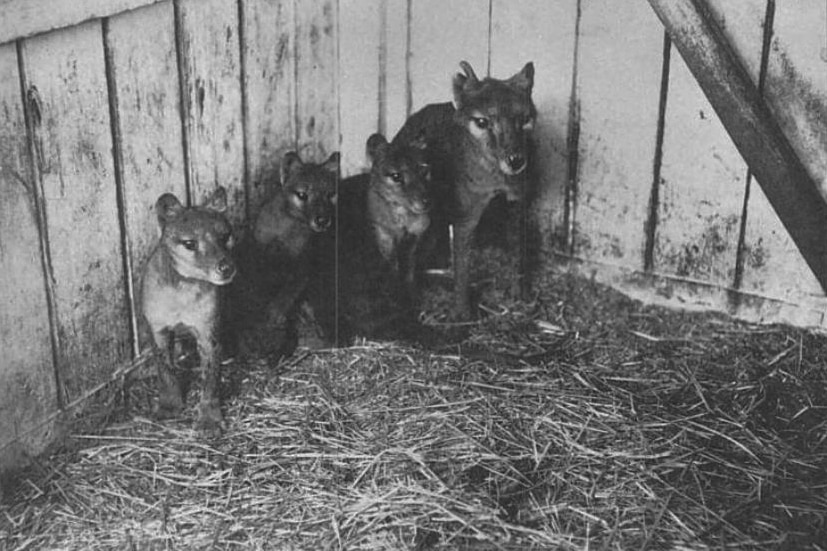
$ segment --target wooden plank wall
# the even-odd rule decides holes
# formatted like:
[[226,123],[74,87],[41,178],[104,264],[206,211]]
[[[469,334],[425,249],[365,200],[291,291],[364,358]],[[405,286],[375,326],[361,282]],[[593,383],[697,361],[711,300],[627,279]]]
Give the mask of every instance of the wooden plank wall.
[[[645,0],[619,3],[607,0],[326,0],[311,3],[295,0],[87,0],[83,2],[0,0],[0,69],[6,77],[0,84],[0,264],[4,274],[0,328],[4,361],[0,369],[0,459],[36,453],[52,438],[54,414],[105,381],[115,370],[139,356],[148,344],[135,307],[140,269],[158,235],[153,202],[166,190],[193,204],[221,184],[230,191],[232,220],[241,228],[277,184],[280,158],[295,149],[308,161],[321,161],[334,150],[342,150],[344,176],[366,170],[365,140],[377,130],[392,138],[410,113],[428,103],[451,101],[451,78],[465,59],[481,74],[507,78],[531,59],[536,67],[535,100],[538,106],[536,201],[531,211],[541,229],[544,271],[570,268],[611,284],[640,299],[691,308],[714,308],[752,319],[824,326],[825,297],[713,112]],[[789,2],[704,0],[757,83],[765,54],[764,95],[790,140],[827,197],[827,5],[821,0]]]
[[159,234],[154,204],[160,194],[170,191],[186,202],[197,203],[221,184],[230,191],[230,216],[239,229],[276,183],[281,156],[288,150],[300,150],[310,160],[319,160],[338,147],[338,12],[335,0],[317,4],[315,12],[294,0],[126,0],[64,4],[2,0],[3,19],[0,23],[0,68],[5,76],[0,87],[0,266],[8,274],[0,288],[0,333],[4,360],[1,365],[0,471],[45,448],[59,428],[66,406],[80,401],[146,350],[149,342],[137,308],[140,271]]

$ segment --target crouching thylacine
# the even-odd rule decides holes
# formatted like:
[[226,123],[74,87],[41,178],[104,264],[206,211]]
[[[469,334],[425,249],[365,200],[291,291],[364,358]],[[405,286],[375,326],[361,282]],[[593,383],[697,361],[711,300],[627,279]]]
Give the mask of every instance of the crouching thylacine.
[[227,306],[229,322],[229,342],[238,344],[242,352],[274,353],[279,355],[290,354],[293,343],[291,317],[307,283],[309,264],[308,255],[313,237],[330,229],[335,217],[340,158],[338,152],[334,152],[322,163],[304,163],[296,152],[285,154],[281,164],[281,179],[274,195],[264,203],[247,234],[235,250],[241,274],[231,288]]

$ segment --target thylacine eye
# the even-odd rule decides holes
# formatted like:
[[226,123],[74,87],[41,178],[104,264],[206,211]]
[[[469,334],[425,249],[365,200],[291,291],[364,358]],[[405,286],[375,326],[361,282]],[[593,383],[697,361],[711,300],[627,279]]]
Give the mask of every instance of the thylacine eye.
[[490,120],[484,117],[474,117],[473,120],[474,123],[479,129],[484,130],[488,129],[490,125]]
[[308,194],[304,191],[298,190],[300,191],[295,191],[295,195],[301,202],[307,201],[308,197]]
[[402,183],[403,181],[403,175],[399,172],[390,172],[389,174],[388,172],[388,177],[392,180],[397,183]]
[[198,246],[197,240],[191,239],[183,239],[182,241],[181,239],[181,244],[188,250],[193,251],[197,250]]

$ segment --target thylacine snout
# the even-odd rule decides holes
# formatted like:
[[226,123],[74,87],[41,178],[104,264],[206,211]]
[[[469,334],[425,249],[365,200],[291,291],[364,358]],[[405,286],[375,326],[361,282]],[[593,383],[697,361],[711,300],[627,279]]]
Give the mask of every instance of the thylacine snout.
[[185,208],[174,195],[168,193],[161,196],[156,203],[156,210],[162,230],[161,242],[172,262],[173,269],[183,278],[201,280],[220,286],[230,284],[236,273],[236,266],[229,252],[232,245],[232,228],[222,213],[224,207],[216,207],[215,203],[202,207]]
[[497,167],[504,175],[511,176],[517,175],[524,171],[528,162],[528,141],[536,118],[536,109],[530,98],[533,85],[534,69],[532,62],[527,63],[522,70],[507,80],[485,79],[479,80],[469,64],[463,60],[460,65],[465,73],[454,76],[454,102],[456,109],[455,117],[481,145],[481,150]]

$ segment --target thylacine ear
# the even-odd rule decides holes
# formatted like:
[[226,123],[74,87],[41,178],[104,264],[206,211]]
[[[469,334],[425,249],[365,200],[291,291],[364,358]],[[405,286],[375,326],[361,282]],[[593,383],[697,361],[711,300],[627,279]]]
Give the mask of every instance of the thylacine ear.
[[285,187],[286,183],[295,172],[303,166],[303,162],[296,151],[287,152],[282,159],[280,170],[280,185]]
[[508,83],[512,85],[525,90],[529,94],[531,94],[534,81],[534,69],[533,62],[528,62],[522,69],[508,80]]
[[331,153],[327,160],[323,164],[322,166],[325,170],[334,174],[338,177],[340,173],[340,154],[338,151]]
[[465,74],[457,73],[453,79],[453,87],[454,105],[456,109],[460,109],[462,106],[462,98],[467,90],[478,85],[479,81],[472,67],[468,62],[463,60],[459,63]]
[[203,206],[217,212],[222,213],[227,210],[227,192],[221,185],[203,202]]
[[158,198],[155,205],[155,209],[159,224],[162,227],[170,220],[176,217],[179,213],[183,211],[184,207],[173,193],[165,193]]
[[368,139],[366,143],[366,152],[372,164],[376,164],[379,159],[385,154],[389,145],[385,136],[380,133],[373,133]]

